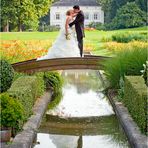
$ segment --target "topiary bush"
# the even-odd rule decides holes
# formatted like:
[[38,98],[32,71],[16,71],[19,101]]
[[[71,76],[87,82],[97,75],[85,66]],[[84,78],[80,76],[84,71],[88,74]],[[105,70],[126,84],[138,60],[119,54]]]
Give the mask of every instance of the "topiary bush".
[[0,60],[0,83],[1,81],[0,86],[0,91],[1,93],[7,91],[10,87],[13,81],[14,73],[14,71],[11,65],[5,60]]
[[4,93],[0,95],[1,107],[1,113],[0,120],[1,128],[8,128],[15,129],[16,131],[20,130],[23,124],[24,119],[23,114],[24,116],[24,110],[22,105],[18,100],[11,97],[8,94]]

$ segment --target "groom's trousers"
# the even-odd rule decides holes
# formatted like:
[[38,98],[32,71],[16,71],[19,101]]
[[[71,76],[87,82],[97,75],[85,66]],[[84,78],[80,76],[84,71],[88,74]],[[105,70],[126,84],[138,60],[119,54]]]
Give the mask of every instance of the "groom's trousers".
[[79,38],[81,37],[77,37],[78,42],[78,46],[80,50],[80,55],[82,58],[83,52],[83,37]]

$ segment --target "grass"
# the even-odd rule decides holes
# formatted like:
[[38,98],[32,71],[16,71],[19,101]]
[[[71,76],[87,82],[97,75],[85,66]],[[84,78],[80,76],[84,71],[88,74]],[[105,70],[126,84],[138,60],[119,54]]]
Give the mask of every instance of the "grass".
[[[88,46],[92,46],[90,47],[94,49],[93,50],[92,53],[98,55],[112,56],[111,52],[104,47],[105,41],[103,41],[103,39],[107,40],[111,38],[112,35],[117,33],[124,32],[128,32],[126,31],[133,32],[147,32],[147,27],[139,27],[141,28],[126,29],[110,31],[97,31],[99,30],[93,31],[85,31],[86,37],[84,39],[84,45]],[[11,32],[9,33],[0,33],[1,39],[2,41],[15,40],[22,40],[26,41],[35,40],[48,40],[52,42],[53,43],[58,35],[58,32]]]
[[118,52],[117,54],[118,55],[113,58],[109,60],[104,63],[105,68],[105,72],[108,79],[110,83],[110,86],[114,88],[119,88],[120,84],[119,85],[120,79],[120,78],[124,78],[125,75],[141,75],[141,70],[143,69],[143,65],[146,61],[147,59],[147,55],[148,49],[145,47],[141,48],[141,47],[139,48],[133,48],[127,49],[123,51]]

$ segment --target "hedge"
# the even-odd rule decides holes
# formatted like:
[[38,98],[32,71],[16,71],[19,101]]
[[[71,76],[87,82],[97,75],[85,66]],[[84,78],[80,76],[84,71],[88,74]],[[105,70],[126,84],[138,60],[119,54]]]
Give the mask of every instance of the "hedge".
[[147,88],[145,84],[144,79],[140,76],[127,76],[125,77],[124,90],[124,94],[123,101],[126,106],[128,109],[131,115],[137,124],[140,128],[142,132],[142,133],[147,134],[147,101]]
[[34,103],[35,102],[37,97],[38,97],[44,92],[43,87],[40,86],[44,85],[44,83],[43,79],[41,77],[33,76],[21,76],[23,77],[19,77],[16,81],[15,80],[11,87],[8,91],[9,95],[13,97],[14,98],[18,99],[21,103],[23,106],[25,111],[24,115],[26,121],[28,117],[32,114],[32,110]]

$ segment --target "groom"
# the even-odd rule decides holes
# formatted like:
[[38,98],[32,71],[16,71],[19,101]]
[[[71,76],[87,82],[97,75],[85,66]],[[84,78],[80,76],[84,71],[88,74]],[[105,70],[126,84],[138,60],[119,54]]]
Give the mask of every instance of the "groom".
[[82,58],[83,54],[83,37],[85,37],[84,30],[84,13],[81,11],[79,6],[77,5],[76,5],[72,8],[74,9],[74,13],[77,13],[76,19],[71,23],[69,25],[71,28],[74,24],[75,25],[76,33],[77,34],[78,46],[80,50],[80,54]]

